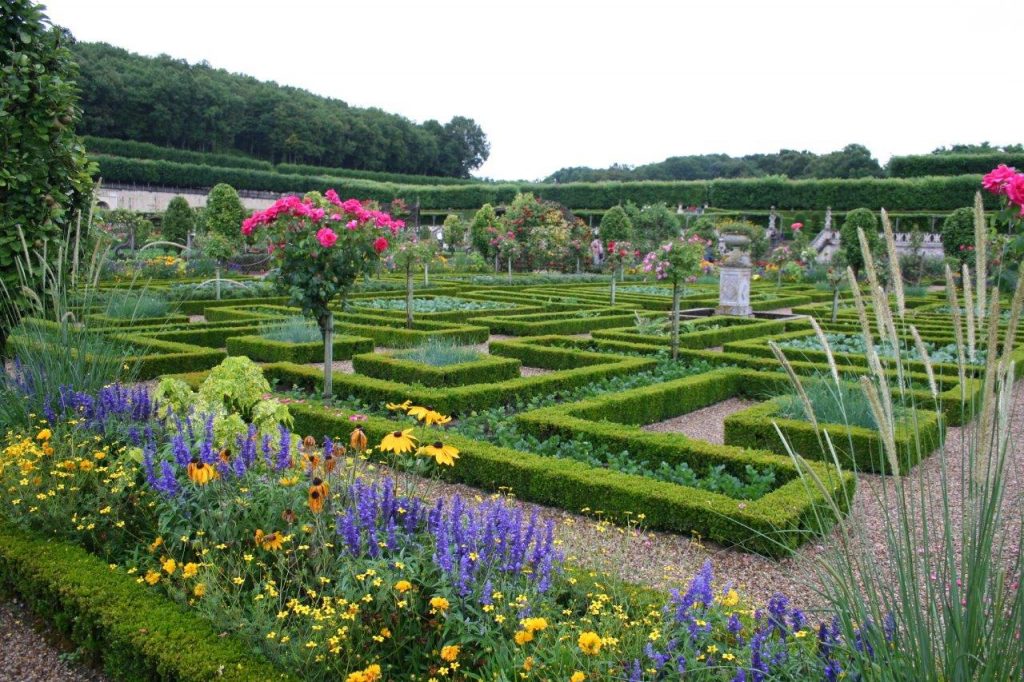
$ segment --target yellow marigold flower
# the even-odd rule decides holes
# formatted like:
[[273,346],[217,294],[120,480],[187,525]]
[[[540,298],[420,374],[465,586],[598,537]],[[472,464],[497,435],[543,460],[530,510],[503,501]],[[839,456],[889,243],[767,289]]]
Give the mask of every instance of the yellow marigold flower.
[[37,433],[36,438],[37,441],[49,441],[52,437],[52,431],[48,428],[44,428]]
[[198,598],[202,598],[205,594],[206,589],[205,584],[201,583],[197,583],[193,589],[193,595]]
[[431,607],[436,610],[444,612],[450,607],[450,603],[447,599],[443,597],[439,597],[435,596],[429,602]]
[[720,600],[722,605],[728,607],[733,607],[737,605],[739,601],[739,596],[738,592],[734,589],[729,589],[727,593]]
[[386,408],[391,411],[400,411],[407,412],[412,405],[411,400],[406,400],[401,403],[386,403]]
[[346,682],[376,682],[381,679],[381,667],[377,664],[373,664],[362,670],[350,673],[346,679]]
[[364,430],[360,426],[356,426],[350,436],[350,447],[361,454],[367,447],[367,437]]
[[396,431],[385,435],[378,447],[381,450],[395,454],[402,454],[414,451],[417,440],[412,434],[413,429],[410,428],[403,431]]
[[527,618],[522,621],[522,625],[525,630],[532,632],[540,631],[546,629],[548,625],[548,623],[544,617],[533,617],[531,618]]
[[722,655],[722,659],[726,661],[732,661],[736,658],[734,654],[730,653],[727,652]]
[[712,654],[717,653],[718,649],[716,645],[712,644],[707,647],[706,651],[708,654]]
[[456,660],[460,652],[460,647],[456,645],[443,646],[440,652],[440,656],[444,661],[451,662]]
[[193,562],[188,562],[183,566],[183,570],[182,574],[184,578],[192,578],[197,574],[199,565]]
[[154,552],[157,548],[163,544],[163,537],[157,537],[149,546],[149,551]]
[[454,466],[454,459],[458,459],[459,454],[459,450],[452,446],[443,444],[440,440],[431,444],[422,446],[417,450],[417,454],[427,456],[433,457],[437,464],[441,465]]
[[198,485],[205,485],[217,478],[218,474],[215,468],[204,463],[194,456],[187,467],[188,478]]
[[162,566],[163,570],[170,575],[174,574],[177,568],[177,563],[172,557],[163,561]]
[[533,632],[528,630],[517,630],[514,636],[514,640],[516,644],[521,646],[533,640],[534,636]]
[[586,679],[586,675],[580,671],[575,671],[570,678],[570,682],[584,682]]
[[801,638],[805,637],[808,633],[808,631],[806,630],[800,630],[793,633],[796,638]]
[[94,463],[90,460],[82,460],[79,464],[79,470],[87,472],[93,470],[95,467]]
[[580,634],[578,641],[579,648],[587,655],[597,655],[600,651],[602,647],[602,641],[600,637],[596,632],[591,631],[587,631]]
[[523,663],[523,669],[527,672],[531,671],[534,666],[534,660],[532,656],[528,656]]
[[409,581],[405,580],[398,580],[394,585],[394,589],[400,593],[404,593],[412,589],[412,585]]
[[152,586],[158,583],[161,577],[159,572],[153,571],[151,570],[146,573],[144,579],[146,583]]

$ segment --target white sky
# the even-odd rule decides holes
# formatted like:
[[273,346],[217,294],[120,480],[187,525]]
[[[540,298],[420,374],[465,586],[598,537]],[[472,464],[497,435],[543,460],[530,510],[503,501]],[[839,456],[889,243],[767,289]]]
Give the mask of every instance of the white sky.
[[80,40],[103,41],[146,55],[166,54],[335,97],[357,106],[375,106],[419,121],[465,115],[479,122],[491,142],[491,158],[476,174],[501,179],[536,179],[565,166],[652,163],[673,155],[721,152],[736,155],[792,148],[826,153],[852,142],[864,143],[883,164],[891,154],[925,153],[940,145],[986,141],[999,145],[1024,141],[1017,30],[1024,24],[1022,0],[738,0],[661,2],[654,0],[500,0],[384,0],[373,2],[298,0],[49,0],[50,19],[69,28]]

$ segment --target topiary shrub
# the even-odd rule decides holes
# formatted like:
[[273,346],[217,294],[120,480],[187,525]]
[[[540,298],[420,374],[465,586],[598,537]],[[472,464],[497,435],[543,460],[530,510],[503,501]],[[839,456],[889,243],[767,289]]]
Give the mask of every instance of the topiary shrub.
[[974,213],[972,208],[958,208],[943,220],[941,235],[945,256],[955,258],[962,264],[969,259],[973,261],[973,252],[975,243]]
[[485,203],[476,213],[470,226],[470,237],[473,248],[482,256],[489,259],[496,253],[490,241],[495,237],[492,233],[498,224],[498,219],[493,206],[489,203]]
[[848,213],[840,230],[840,248],[843,252],[846,262],[855,272],[859,272],[864,266],[864,259],[857,232],[858,228],[863,230],[870,249],[873,253],[878,249],[880,241],[878,234],[878,219],[870,209],[864,208],[853,209]]
[[626,212],[621,206],[614,206],[604,213],[600,225],[600,232],[601,238],[605,241],[631,241],[633,238],[633,224]]
[[187,243],[189,233],[195,228],[195,214],[184,197],[175,196],[169,203],[161,221],[161,233],[164,240],[183,244]]
[[246,216],[246,212],[235,189],[227,184],[221,183],[214,186],[210,191],[207,200],[205,215],[206,226],[209,231],[221,234],[231,239],[237,239],[242,222]]
[[446,246],[453,251],[461,250],[465,241],[467,229],[466,223],[461,219],[459,215],[453,213],[446,216],[443,225],[443,239]]

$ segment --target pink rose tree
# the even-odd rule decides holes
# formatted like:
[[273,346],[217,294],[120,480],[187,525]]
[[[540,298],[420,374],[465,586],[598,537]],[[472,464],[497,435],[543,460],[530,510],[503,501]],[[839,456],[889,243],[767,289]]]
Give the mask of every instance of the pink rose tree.
[[684,284],[688,279],[696,276],[699,272],[707,242],[699,236],[695,234],[688,237],[680,237],[664,244],[645,256],[641,266],[644,271],[655,275],[658,280],[666,280],[672,283],[671,341],[671,355],[673,360],[678,359],[679,337],[679,323],[680,305]]
[[983,177],[982,186],[989,192],[1001,197],[1003,207],[1004,217],[1010,224],[1010,232],[1013,231],[1014,223],[1024,220],[1024,172],[1018,171],[1014,168],[1001,163],[998,167]]
[[612,273],[610,303],[615,306],[616,300],[616,280],[624,281],[624,271],[627,266],[631,266],[637,262],[638,253],[632,243],[624,241],[608,241],[606,246],[604,266]]
[[303,197],[285,196],[265,210],[256,212],[242,223],[242,235],[264,241],[279,267],[275,280],[278,289],[289,297],[289,303],[317,320],[325,343],[324,394],[329,396],[332,388],[331,371],[333,352],[333,315],[330,304],[340,295],[342,310],[347,296],[360,275],[370,273],[395,234],[404,227],[404,223],[355,199],[341,200],[334,190],[328,190],[324,195],[312,191]]
[[513,261],[520,257],[524,253],[523,245],[517,240],[516,236],[511,230],[503,234],[498,235],[492,242],[498,258],[507,262],[508,278],[509,284],[512,285],[512,267]]

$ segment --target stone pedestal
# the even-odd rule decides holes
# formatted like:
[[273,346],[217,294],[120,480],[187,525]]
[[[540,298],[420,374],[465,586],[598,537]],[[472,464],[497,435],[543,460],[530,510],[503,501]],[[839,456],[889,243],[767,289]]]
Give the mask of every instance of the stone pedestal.
[[720,302],[715,314],[751,317],[753,312],[750,303],[751,266],[745,265],[729,265],[725,264],[720,267]]

